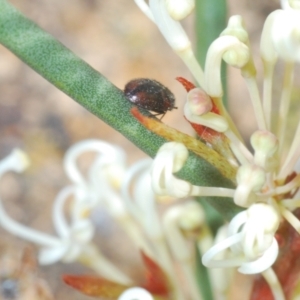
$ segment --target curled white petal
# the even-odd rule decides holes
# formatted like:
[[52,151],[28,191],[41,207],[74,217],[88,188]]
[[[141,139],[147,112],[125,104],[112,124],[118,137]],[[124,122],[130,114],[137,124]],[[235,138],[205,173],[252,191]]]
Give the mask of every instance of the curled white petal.
[[247,220],[242,230],[243,235],[243,239],[242,244],[244,254],[248,259],[253,260],[260,256],[271,246],[275,233],[279,226],[280,221],[280,217],[278,212],[273,206],[263,203],[258,203],[252,205],[247,211]]
[[276,240],[274,237],[270,247],[264,252],[262,256],[255,260],[249,261],[244,257],[236,254],[235,257],[226,259],[214,260],[214,257],[218,256],[220,252],[225,250],[241,242],[242,238],[242,232],[229,237],[214,246],[202,256],[202,261],[204,265],[210,268],[216,268],[239,267],[238,271],[244,274],[255,274],[260,273],[272,266],[276,259],[278,255],[278,245]]
[[195,6],[195,0],[165,0],[166,2],[166,6],[167,10],[172,18],[175,20],[181,20],[188,16],[193,10]]
[[167,143],[162,146],[159,151],[160,152],[164,153],[164,155],[168,156],[168,153],[172,152],[173,154],[173,163],[172,170],[173,172],[177,172],[182,168],[186,161],[188,157],[188,151],[186,147],[183,144],[174,142],[169,142],[171,143]]
[[187,103],[184,107],[184,114],[187,119],[192,123],[200,124],[204,126],[208,127],[219,132],[225,132],[228,128],[229,126],[227,120],[223,116],[210,112],[205,113],[207,114],[201,115],[197,115],[192,113]]
[[241,273],[246,274],[257,274],[262,272],[266,270],[273,265],[274,261],[275,262],[278,255],[279,249],[278,244],[275,238],[274,237],[271,246],[265,251],[263,255],[256,260],[254,261],[243,263],[239,269],[237,270]]
[[248,217],[247,209],[237,214],[231,221],[228,226],[228,236],[230,236],[239,232],[240,231],[240,227],[247,221]]
[[[252,204],[249,209],[238,214],[233,218],[228,227],[228,237],[214,245],[210,250],[206,252],[202,259],[204,265],[211,268],[224,267],[239,267],[239,272],[246,274],[253,274],[260,273],[268,269],[275,261],[278,255],[278,244],[274,236],[278,228],[280,221],[279,212],[272,206],[264,203]],[[224,256],[225,250],[232,250],[229,252]]]
[[221,62],[223,57],[225,53],[229,63],[240,68],[245,65],[248,61],[250,57],[249,50],[247,46],[243,43],[238,40],[238,38],[231,36],[221,36],[214,41],[210,46],[208,50],[205,67],[205,83],[206,91],[210,96],[215,97],[220,97],[223,95],[223,91],[221,81]]
[[174,173],[179,171],[183,166],[188,156],[188,150],[182,143],[171,142],[163,145],[158,152],[153,162],[151,171],[152,185],[154,192],[159,195],[166,195],[178,198],[183,198],[189,196],[208,196],[229,197],[233,197],[235,190],[231,189],[215,187],[205,187],[193,185],[186,181],[179,179],[174,176]]
[[113,146],[108,143],[98,140],[86,140],[71,146],[73,147],[69,148],[65,155],[64,162],[64,167],[67,174],[71,181],[79,185],[85,185],[86,181],[81,173],[78,168],[77,164],[77,160],[80,155],[84,153],[92,151],[96,152],[100,155],[102,155],[101,162],[105,165],[117,161],[121,162],[125,160],[125,155],[123,151],[119,148],[115,146]]
[[179,198],[188,196],[190,193],[192,188],[191,184],[185,181],[176,178],[173,174],[178,171],[182,168],[185,162],[188,157],[188,150],[183,144],[174,142],[170,142],[163,145],[159,150],[153,162],[151,173],[153,190],[159,195],[167,195],[177,197]]
[[19,223],[11,218],[7,213],[6,213],[0,199],[0,225],[5,229],[12,234],[29,241],[43,246],[53,246],[60,245],[60,240],[56,237],[47,234],[34,229],[29,228],[24,225]]
[[[38,244],[38,245],[54,247],[60,244],[59,239],[53,236],[46,234],[34,229],[28,227],[12,219],[7,213],[5,209],[0,198],[0,225],[6,230],[12,234],[29,241]],[[14,150],[12,153],[2,160],[0,162],[0,179],[6,172],[11,171],[20,172],[24,170],[28,165],[28,159],[25,153],[20,150]]]
[[119,296],[118,300],[154,300],[154,299],[150,293],[146,290],[142,288],[138,287],[134,287],[128,289]]
[[241,242],[242,238],[242,233],[238,233],[238,234],[233,235],[218,243],[212,247],[203,255],[202,260],[203,265],[204,265],[209,268],[217,268],[236,267],[240,266],[245,260],[244,257],[240,256],[240,257],[237,256],[233,258],[226,259],[214,260],[214,257],[218,256],[221,252],[231,247],[236,244]]

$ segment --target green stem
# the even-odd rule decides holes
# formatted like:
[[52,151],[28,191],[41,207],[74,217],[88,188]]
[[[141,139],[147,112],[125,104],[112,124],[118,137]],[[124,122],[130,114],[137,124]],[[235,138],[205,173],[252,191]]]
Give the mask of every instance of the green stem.
[[[227,21],[227,5],[226,0],[196,0],[196,56],[200,63],[204,68],[207,51],[212,42],[219,36],[221,32],[225,29]],[[227,84],[226,80],[227,76],[226,69],[226,65],[222,63],[221,75],[224,93],[223,99],[225,107],[227,102]]]
[[[124,96],[123,92],[111,83],[107,79],[51,36],[21,14],[5,0],[0,0],[0,42],[47,80],[59,89],[64,92],[92,113],[117,130],[150,156],[154,157],[160,147],[167,141],[149,131],[138,122],[130,113],[132,105]],[[200,157],[191,152],[185,167],[179,173],[180,178],[191,181],[195,184],[205,186],[215,186],[232,187],[232,183],[221,175],[217,169]],[[210,198],[209,202],[218,209],[227,220],[231,218],[241,209],[233,204],[232,199],[218,198]],[[144,114],[150,114],[146,110]]]
[[196,266],[195,271],[196,269],[196,274],[195,274],[202,296],[204,300],[213,300],[213,295],[212,288],[208,272],[208,270],[202,263],[201,258],[203,253],[200,253],[198,248],[199,247],[195,246],[196,258],[196,263],[195,261]]

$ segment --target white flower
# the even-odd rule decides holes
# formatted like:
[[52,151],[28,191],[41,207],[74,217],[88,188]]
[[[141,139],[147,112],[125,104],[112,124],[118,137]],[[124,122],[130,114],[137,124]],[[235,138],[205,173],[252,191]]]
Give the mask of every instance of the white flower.
[[[207,55],[204,72],[195,72],[196,69],[203,70],[193,59],[184,60],[201,88],[189,89],[184,110],[184,115],[194,128],[200,128],[198,134],[205,143],[227,159],[237,170],[235,189],[222,189],[218,187],[205,187],[195,186],[176,177],[176,173],[184,166],[188,156],[188,152],[183,144],[173,142],[163,145],[155,157],[151,172],[153,189],[158,194],[182,198],[192,196],[217,196],[232,197],[235,204],[247,208],[245,212],[238,214],[230,223],[228,237],[214,246],[202,259],[208,267],[237,266],[240,272],[249,274],[261,272],[270,285],[276,300],[284,298],[279,282],[271,267],[277,258],[278,246],[274,236],[280,222],[285,218],[300,234],[300,222],[292,212],[300,206],[300,201],[295,195],[300,186],[300,176],[296,167],[299,163],[300,153],[300,121],[295,129],[294,139],[290,144],[286,143],[287,123],[294,78],[295,65],[300,59],[300,6],[298,0],[281,0],[282,9],[274,11],[267,18],[261,35],[260,52],[264,70],[263,91],[259,91],[249,37],[242,16],[234,16],[229,19],[228,26],[210,46]],[[240,70],[246,84],[254,110],[258,129],[251,135],[250,142],[254,152],[248,147],[222,103],[223,90],[220,70],[222,61]],[[175,52],[185,45],[190,48],[189,42],[179,22],[173,20],[171,15],[180,7],[178,3],[189,6],[188,1],[177,1],[149,0],[148,12]],[[277,119],[272,120],[272,112],[274,105],[273,77],[276,64],[279,59],[284,63],[283,81],[279,98],[279,111]],[[225,249],[231,253],[231,257],[218,261],[214,260],[215,256]],[[212,136],[207,139],[203,133],[207,128]],[[270,221],[271,229],[264,220]],[[259,217],[255,219],[253,212],[257,213]],[[229,149],[222,153],[222,148]]]
[[119,296],[118,300],[152,300],[154,299],[150,293],[146,290],[142,288],[138,287],[132,287],[134,288],[130,288],[125,291]]
[[[36,230],[31,229],[15,221],[7,214],[1,201],[0,202],[0,222],[1,226],[11,233],[25,239],[43,246],[50,247],[61,247],[63,243],[59,238],[46,234],[40,232]],[[25,153],[20,150],[15,150],[8,156],[0,161],[0,180],[5,173],[10,171],[21,172],[29,165],[29,161]]]
[[163,145],[159,150],[154,160],[151,173],[152,179],[152,187],[156,194],[161,195],[167,195],[178,198],[182,198],[190,196],[210,196],[233,197],[234,191],[233,189],[209,187],[205,187],[195,186],[183,180],[177,178],[174,174],[182,168],[188,156],[188,150],[182,143],[171,142]]
[[195,6],[195,0],[165,0],[166,2],[166,4],[167,10],[170,16],[175,20],[182,20],[192,12]]
[[[7,215],[1,201],[0,204],[0,222],[1,226],[11,233],[15,235],[39,246],[40,248],[38,259],[41,264],[51,264],[58,261],[67,262],[80,261],[94,269],[98,273],[111,280],[125,284],[130,284],[131,280],[106,259],[95,247],[91,241],[94,235],[94,226],[89,218],[90,209],[96,204],[89,201],[90,197],[89,192],[85,185],[85,181],[76,174],[76,168],[72,168],[72,162],[69,170],[75,170],[75,173],[70,172],[79,183],[62,189],[55,199],[53,209],[53,223],[58,236],[53,236],[30,228],[15,221]],[[0,179],[6,172],[11,171],[21,172],[28,166],[28,160],[25,154],[18,149],[0,162]],[[65,204],[70,198],[73,202],[71,206],[70,217],[70,222],[65,215]],[[91,189],[91,193],[96,192]]]
[[213,106],[211,98],[203,90],[199,88],[195,88],[188,92],[187,96],[187,100],[184,109],[184,114],[189,122],[203,125],[219,132],[225,132],[228,128],[228,123],[226,119],[218,114],[211,112]]
[[246,164],[241,166],[238,170],[237,175],[237,186],[234,197],[234,202],[238,205],[244,207],[249,207],[252,203],[256,202],[258,198],[255,193],[261,190],[265,183],[266,179],[266,175],[264,169],[254,164]]
[[[204,87],[204,74],[202,69],[196,59],[192,49],[190,40],[179,22],[175,20],[184,18],[193,8],[193,1],[189,0],[149,0],[149,7],[144,0],[135,0],[136,3],[147,16],[153,21],[154,21],[166,40],[174,51],[175,51],[188,67],[191,71],[200,86]],[[170,11],[174,12],[173,17],[170,15]],[[182,6],[186,7],[183,13],[182,11]]]
[[271,35],[275,51],[277,52],[279,57],[286,61],[299,62],[300,60],[300,56],[299,52],[300,48],[300,11],[296,10],[290,10],[286,11],[283,11],[275,17],[271,31]]
[[[73,193],[72,189],[63,190],[58,196],[56,200],[56,211],[60,214],[55,221],[58,237],[52,236],[27,227],[15,221],[7,215],[1,202],[0,203],[0,223],[5,229],[13,234],[43,247],[39,255],[39,259],[40,263],[45,264],[52,263],[59,260],[72,261],[77,258],[83,245],[90,241],[93,235],[93,227],[89,221],[81,221],[68,225],[65,221],[62,210],[64,201],[69,195]],[[25,153],[19,150],[15,150],[7,157],[0,162],[0,174],[1,178],[7,171],[14,171],[21,172],[28,166],[28,160]]]
[[[193,254],[187,242],[187,239],[183,233],[187,231],[193,232],[195,230],[203,231],[207,233],[203,209],[197,202],[188,202],[170,208],[164,215],[163,219],[163,223],[165,235],[172,253],[179,265],[184,275],[185,281],[185,285],[187,285],[191,298],[197,300],[203,300],[199,292],[196,279],[194,275],[194,265]],[[210,234],[202,234],[199,243],[208,238],[210,238]]]
[[[240,213],[233,218],[228,228],[228,237],[215,245],[207,252],[205,254],[202,259],[204,265],[208,267],[239,267],[239,272],[246,274],[251,274],[260,273],[268,269],[273,264],[277,257],[278,251],[278,245],[274,235],[279,225],[280,217],[277,211],[271,206],[264,204],[254,204],[248,208],[248,210]],[[228,249],[230,249],[233,255],[221,260],[214,260],[214,257],[220,252]]]
[[233,36],[225,35],[216,39],[210,46],[207,55],[205,66],[205,89],[208,94],[213,97],[222,97],[223,93],[221,81],[221,64],[223,58],[227,63],[233,66],[238,68],[242,68],[250,59],[250,55],[248,47],[237,38]]

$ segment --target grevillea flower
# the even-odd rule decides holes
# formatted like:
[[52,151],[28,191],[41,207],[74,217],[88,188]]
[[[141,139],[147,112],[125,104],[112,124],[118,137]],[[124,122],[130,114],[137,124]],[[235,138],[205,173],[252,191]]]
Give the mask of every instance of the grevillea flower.
[[[291,144],[286,141],[287,121],[292,92],[295,64],[299,62],[300,22],[299,1],[282,1],[282,9],[273,12],[266,19],[261,37],[260,54],[264,70],[263,92],[259,90],[256,77],[256,69],[246,28],[242,16],[231,16],[228,25],[208,50],[204,68],[197,63],[189,38],[179,22],[194,10],[194,0],[135,0],[139,7],[157,26],[171,47],[189,68],[199,87],[181,77],[176,78],[186,90],[187,95],[183,113],[185,118],[196,131],[197,139],[178,132],[152,117],[145,117],[135,106],[131,112],[145,127],[170,141],[160,148],[154,160],[144,160],[126,169],[124,153],[118,148],[101,141],[90,140],[77,144],[67,152],[64,163],[65,170],[72,183],[58,194],[53,208],[53,222],[57,235],[53,236],[27,227],[11,219],[0,201],[0,224],[8,231],[39,246],[39,263],[44,264],[78,261],[95,270],[100,276],[76,275],[64,275],[65,283],[90,296],[121,300],[184,299],[202,300],[194,268],[194,252],[190,240],[195,244],[197,253],[204,253],[202,259],[203,265],[216,270],[209,271],[215,299],[227,299],[233,268],[244,274],[262,274],[271,291],[271,296],[277,300],[285,300],[295,285],[295,277],[299,278],[298,253],[300,222],[295,210],[300,207],[300,200],[297,195],[300,184],[300,176],[297,169],[300,153],[300,121],[295,131],[295,135]],[[91,217],[92,210],[101,204],[121,226],[141,253],[146,269],[146,275],[141,282],[135,282],[101,254],[92,241],[96,229]],[[248,89],[257,122],[257,130],[251,135],[248,147],[223,104],[223,90],[220,71],[222,62],[239,69]],[[183,168],[191,152],[199,156],[220,171],[221,175],[231,183],[231,188],[196,185],[178,178],[175,174]],[[190,198],[194,196],[230,198],[242,210],[226,225],[220,228],[214,242],[200,203]],[[278,119],[272,121],[274,68],[279,60],[285,67],[281,93]],[[17,150],[0,162],[0,177],[9,171],[22,172],[28,164],[25,154]],[[97,156],[84,177],[76,165],[78,156],[87,151],[93,151]],[[160,214],[156,199],[162,196],[188,199],[172,205]],[[285,243],[292,247],[293,256],[289,260],[281,250]],[[68,199],[72,204],[67,217],[64,208]],[[253,300],[267,294],[264,290],[256,296],[254,287]],[[297,232],[297,237],[291,233],[290,228]],[[282,269],[276,263],[284,262]],[[177,276],[178,269],[182,277]]]
[[[300,156],[300,121],[296,129],[294,139],[290,144],[286,140],[287,121],[292,91],[295,64],[299,61],[300,29],[300,13],[298,1],[282,1],[282,9],[272,12],[266,20],[261,34],[260,54],[264,69],[263,91],[260,93],[256,77],[256,70],[247,31],[241,16],[232,16],[229,20],[228,25],[208,49],[204,70],[194,59],[190,43],[179,22],[183,18],[188,14],[193,7],[192,1],[177,1],[149,0],[149,6],[143,1],[135,1],[156,24],[172,48],[184,61],[200,86],[199,88],[182,78],[177,78],[187,90],[187,99],[184,109],[184,116],[192,126],[203,143],[212,149],[203,151],[199,142],[194,141],[180,133],[175,133],[165,125],[141,115],[136,108],[131,111],[137,119],[149,129],[171,141],[161,147],[152,166],[152,185],[155,193],[180,198],[192,196],[205,196],[232,197],[235,204],[245,209],[232,219],[222,240],[215,244],[203,257],[204,266],[217,268],[236,267],[242,273],[249,274],[262,273],[269,284],[275,299],[286,299],[272,266],[277,259],[279,246],[275,236],[280,224],[285,219],[299,232],[300,222],[293,212],[300,204],[297,194],[300,184],[300,178],[296,166]],[[247,86],[257,122],[257,130],[250,136],[251,149],[247,147],[234,123],[222,103],[223,91],[220,68],[222,61],[240,70]],[[234,182],[236,188],[228,189],[217,187],[200,187],[179,179],[174,175],[183,167],[188,156],[188,150],[192,151],[206,159],[219,169],[222,174]],[[280,101],[278,119],[274,122],[271,118],[274,100],[272,94],[274,69],[278,60],[285,65]],[[177,17],[182,6],[182,17]],[[185,50],[190,53],[188,57],[184,54]],[[225,169],[231,170],[230,175]]]
[[[1,201],[0,204],[0,222],[1,226],[11,233],[17,236],[35,244],[40,247],[38,259],[39,263],[45,265],[54,263],[60,261],[67,263],[78,261],[90,267],[100,274],[104,274],[109,279],[115,280],[122,283],[128,284],[132,281],[100,253],[92,241],[95,230],[95,226],[90,217],[91,210],[102,202],[105,202],[106,197],[110,197],[114,190],[110,187],[109,178],[113,172],[114,183],[118,177],[117,175],[122,175],[123,152],[106,143],[99,141],[92,140],[79,143],[70,149],[65,158],[65,168],[73,184],[62,189],[58,194],[54,202],[52,215],[54,227],[58,236],[51,235],[28,227],[12,219],[7,213]],[[106,175],[97,173],[97,179],[99,184],[102,180],[105,191],[100,195],[92,185],[95,181],[95,171],[91,167],[89,180],[85,180],[77,168],[76,161],[77,157],[82,153],[88,151],[98,151],[98,155],[93,166],[100,166],[102,161],[102,168],[99,169]],[[0,162],[0,178],[7,172],[11,171],[18,172],[22,172],[29,164],[29,160],[25,153],[19,150],[15,150]],[[109,202],[110,207],[107,209],[120,216],[124,210],[119,202],[120,199],[116,197]],[[65,207],[68,200],[71,202],[70,209],[66,217]],[[116,172],[119,167],[121,169]]]
[[[158,211],[155,195],[151,186],[151,159],[143,159],[127,169],[124,152],[119,148],[99,140],[87,140],[74,145],[66,153],[63,165],[71,184],[60,191],[54,202],[52,218],[57,235],[51,235],[28,227],[14,220],[9,216],[0,201],[0,225],[9,232],[39,246],[39,263],[45,265],[61,261],[67,263],[78,262],[94,270],[101,277],[84,275],[78,276],[65,274],[64,279],[67,284],[88,295],[105,297],[110,299],[145,296],[152,297],[182,299],[183,295],[181,284],[175,270],[174,259],[185,276],[186,284],[193,299],[201,299],[194,274],[193,253],[186,234],[193,233],[202,251],[206,251],[212,242],[210,232],[206,225],[203,211],[200,205],[192,200],[172,207],[161,217]],[[139,248],[146,270],[146,274],[141,281],[136,283],[105,257],[92,241],[96,225],[93,221],[93,210],[101,205],[122,228],[132,241],[134,247]],[[26,154],[19,150],[15,150],[7,157],[0,161],[0,178],[8,171],[21,172],[30,164]],[[96,155],[88,170],[84,176],[77,164],[78,156],[93,151]]]

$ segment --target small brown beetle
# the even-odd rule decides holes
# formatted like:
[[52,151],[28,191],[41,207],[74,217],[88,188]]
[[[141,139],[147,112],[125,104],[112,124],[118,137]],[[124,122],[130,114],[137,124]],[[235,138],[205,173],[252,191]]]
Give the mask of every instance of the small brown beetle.
[[166,87],[157,81],[155,80],[143,78],[139,78],[131,81],[126,84],[124,91],[125,96],[129,101],[137,106],[157,113],[153,116],[163,115],[160,119],[162,119],[168,110],[177,109],[174,105],[175,105],[175,98],[172,92]]

